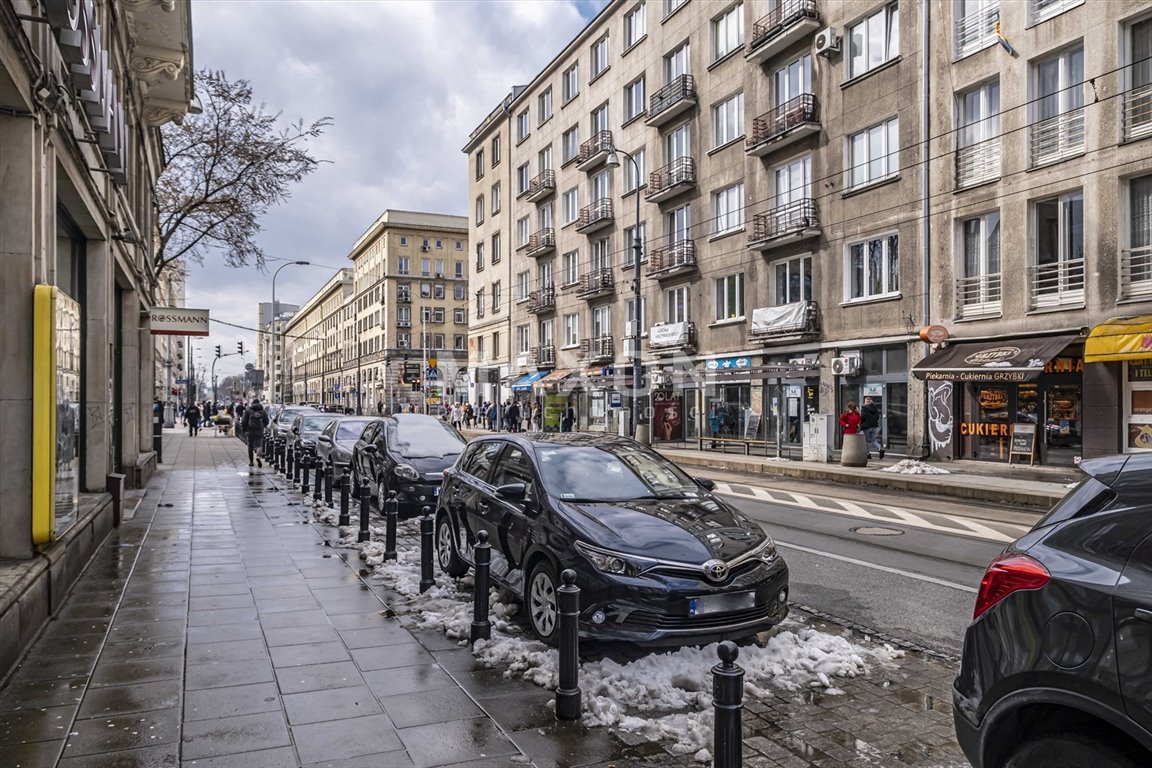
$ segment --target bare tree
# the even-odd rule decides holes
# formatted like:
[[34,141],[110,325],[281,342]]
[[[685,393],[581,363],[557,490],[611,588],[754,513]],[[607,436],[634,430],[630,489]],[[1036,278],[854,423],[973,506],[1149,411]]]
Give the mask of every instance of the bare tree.
[[290,187],[312,173],[321,162],[308,153],[308,141],[318,138],[333,121],[327,116],[306,125],[302,119],[281,128],[279,114],[266,113],[263,105],[253,105],[251,85],[245,80],[230,81],[222,71],[201,70],[196,74],[197,92],[203,107],[202,114],[188,115],[181,126],[171,122],[162,129],[168,163],[157,184],[159,243],[153,266],[155,275],[180,259],[201,264],[207,251],[221,251],[228,266],[265,265],[265,254],[256,242],[263,213],[290,197]]

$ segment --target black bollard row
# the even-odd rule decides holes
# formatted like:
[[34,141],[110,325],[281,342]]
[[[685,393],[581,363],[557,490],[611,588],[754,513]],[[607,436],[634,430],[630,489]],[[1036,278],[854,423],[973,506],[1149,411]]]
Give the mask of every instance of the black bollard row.
[[282,448],[282,441],[278,438],[274,440],[273,452],[274,450],[274,464],[276,471],[282,475],[284,474],[284,456]]
[[313,492],[313,501],[317,503],[322,500],[323,483],[324,473],[322,469],[323,462],[317,457],[312,457],[311,462],[314,469]]
[[388,498],[385,504],[386,527],[385,548],[383,555],[384,560],[397,560],[396,544],[398,513],[399,504],[396,490],[389,490]]
[[715,723],[713,752],[715,768],[742,768],[742,702],[745,671],[735,663],[740,650],[732,641],[722,641],[716,651],[721,662],[712,668]]
[[582,707],[578,676],[579,670],[579,643],[578,630],[580,589],[575,585],[576,573],[571,569],[565,569],[561,575],[562,584],[557,590],[559,625],[558,629],[559,661],[558,667],[559,679],[556,691],[555,706],[556,717],[561,720],[579,720]]
[[302,452],[295,446],[292,447],[292,466],[293,464],[292,474],[293,484],[299,486],[302,480],[303,459]]
[[310,472],[313,462],[312,457],[301,450],[301,456],[300,460],[302,480],[301,481],[301,491],[304,496],[308,496],[311,490],[310,477]]
[[333,508],[333,492],[334,470],[334,463],[330,458],[324,469],[324,503],[327,508]]
[[338,526],[350,526],[349,506],[350,498],[350,478],[348,469],[345,468],[339,480],[339,497],[340,511],[338,521]]
[[488,542],[488,532],[480,529],[477,533],[477,543],[474,548],[473,553],[475,567],[474,580],[474,615],[470,631],[470,642],[474,643],[480,639],[490,639],[491,633],[491,624],[489,614],[491,546]]
[[368,480],[364,479],[361,484],[359,497],[360,505],[358,542],[365,542],[370,541],[369,521],[370,503],[370,493]]
[[435,585],[433,566],[433,551],[434,547],[433,520],[430,506],[423,506],[420,523],[421,537],[421,579],[418,590],[423,593]]

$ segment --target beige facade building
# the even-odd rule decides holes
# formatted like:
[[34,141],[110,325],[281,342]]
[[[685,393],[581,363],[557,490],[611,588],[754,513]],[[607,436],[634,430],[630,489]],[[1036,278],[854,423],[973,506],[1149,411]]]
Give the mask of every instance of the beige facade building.
[[[880,442],[890,453],[1009,460],[1012,435],[1038,424],[1034,461],[1071,464],[1077,457],[1137,448],[1126,436],[1141,430],[1140,361],[1084,362],[1087,337],[1111,317],[1148,315],[1148,217],[1143,215],[1143,176],[1152,171],[1144,137],[1152,112],[1147,106],[1150,2],[961,0],[940,4],[886,2],[621,0],[612,2],[526,86],[517,86],[468,140],[474,309],[469,350],[485,398],[543,399],[547,427],[569,403],[578,411],[578,429],[616,430],[629,403],[633,351],[641,351],[652,437],[685,442],[710,437],[788,447],[797,459],[809,420],[870,396],[881,407]],[[633,269],[633,238],[642,242],[640,274]]]
[[352,294],[353,276],[350,267],[339,270],[302,306],[285,322],[280,342],[290,350],[290,375],[284,391],[291,393],[290,402],[327,404],[339,401],[340,351],[338,344],[343,324],[343,311]]

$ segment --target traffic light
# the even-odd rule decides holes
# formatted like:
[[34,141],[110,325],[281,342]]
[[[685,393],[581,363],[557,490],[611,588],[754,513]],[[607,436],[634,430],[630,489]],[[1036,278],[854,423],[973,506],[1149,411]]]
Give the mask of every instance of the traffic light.
[[215,355],[218,359],[222,356],[221,345],[216,345],[215,348]]
[[238,341],[240,342],[237,342],[238,353],[242,356],[244,355],[244,342],[242,341]]

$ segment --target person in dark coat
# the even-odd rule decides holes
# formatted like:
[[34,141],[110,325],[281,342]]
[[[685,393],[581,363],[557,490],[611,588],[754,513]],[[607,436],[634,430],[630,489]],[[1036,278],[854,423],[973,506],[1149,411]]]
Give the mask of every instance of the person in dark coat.
[[860,412],[860,429],[864,433],[868,460],[872,458],[871,452],[874,448],[878,452],[879,458],[884,459],[884,450],[882,445],[879,441],[880,427],[880,410],[871,397],[865,397]]
[[262,444],[264,432],[269,422],[268,415],[258,398],[254,398],[250,406],[246,409],[241,426],[247,438],[249,466],[263,467],[259,454]]
[[189,429],[189,436],[195,436],[198,434],[201,418],[201,411],[195,402],[192,402],[185,411],[184,417]]

